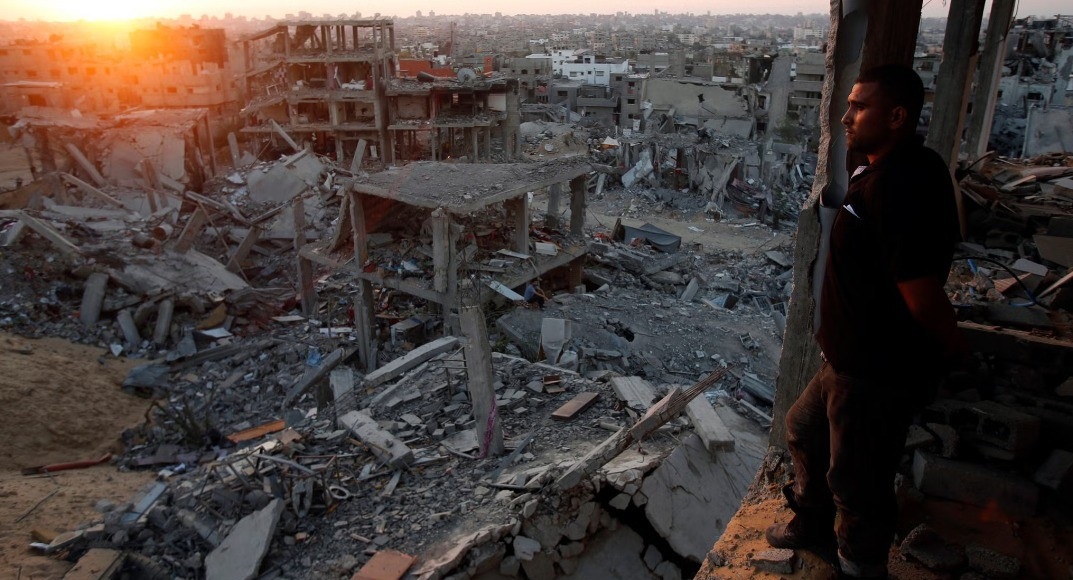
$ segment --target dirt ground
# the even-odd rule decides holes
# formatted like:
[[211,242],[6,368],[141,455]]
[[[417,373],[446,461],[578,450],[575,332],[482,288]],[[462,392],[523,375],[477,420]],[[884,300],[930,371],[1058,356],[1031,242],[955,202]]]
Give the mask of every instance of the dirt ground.
[[100,348],[73,344],[57,339],[29,340],[0,331],[0,409],[4,409],[4,420],[0,422],[0,555],[0,578],[59,578],[72,564],[35,554],[29,548],[31,530],[63,532],[100,517],[94,506],[100,500],[107,500],[119,506],[132,500],[152,479],[153,473],[122,473],[108,463],[88,469],[56,472],[50,476],[22,476],[22,468],[61,462],[95,459],[119,450],[119,436],[123,429],[140,421],[149,402],[127,394],[119,386],[131,367],[139,361],[117,360]]
[[[1004,554],[1018,557],[1023,563],[1017,578],[1036,579],[1065,578],[1071,575],[1070,556],[1073,552],[1073,533],[1068,525],[1058,525],[1055,521],[1037,517],[1015,522],[1005,518],[991,510],[943,500],[901,497],[902,507],[898,541],[919,523],[926,522],[946,541],[961,546],[978,546]],[[779,575],[758,571],[749,563],[753,555],[771,549],[763,535],[765,529],[773,523],[788,521],[793,515],[774,486],[764,500],[744,504],[711,551],[726,559],[722,565],[705,562],[694,580],[712,580],[793,578],[801,580],[832,580],[840,577],[831,561],[805,550],[796,550],[797,562],[792,575]],[[940,573],[929,570],[914,562],[893,547],[888,562],[888,576],[895,580],[954,580],[958,573]]]

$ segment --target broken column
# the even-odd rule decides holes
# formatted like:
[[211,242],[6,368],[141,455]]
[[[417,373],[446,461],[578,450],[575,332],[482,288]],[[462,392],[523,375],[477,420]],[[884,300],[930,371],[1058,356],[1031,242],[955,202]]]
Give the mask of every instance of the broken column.
[[303,314],[311,317],[316,311],[317,300],[313,280],[313,265],[311,261],[301,255],[300,251],[305,243],[305,215],[303,198],[299,196],[294,199],[293,209],[294,213],[294,233],[293,244],[297,257],[297,276],[299,297]]
[[500,455],[504,452],[502,428],[495,406],[494,379],[491,363],[491,350],[484,316],[480,306],[461,307],[460,318],[463,334],[468,338],[464,349],[470,396],[476,421],[477,437],[482,457]]
[[90,275],[85,285],[80,311],[80,320],[86,326],[93,326],[99,321],[100,313],[102,307],[109,278],[107,274],[96,272]]

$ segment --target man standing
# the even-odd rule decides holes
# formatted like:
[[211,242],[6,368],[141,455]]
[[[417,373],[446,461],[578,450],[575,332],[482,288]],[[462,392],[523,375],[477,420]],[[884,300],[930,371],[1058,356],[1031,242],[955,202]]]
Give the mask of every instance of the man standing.
[[886,64],[861,73],[851,91],[843,120],[849,149],[864,155],[869,163],[853,172],[847,194],[833,224],[820,301],[820,321],[816,335],[824,363],[786,415],[788,446],[793,459],[794,481],[783,490],[795,515],[789,523],[770,526],[765,537],[774,548],[828,548],[836,542],[842,572],[851,577],[885,577],[888,552],[894,536],[897,512],[893,483],[912,416],[931,401],[948,364],[966,353],[965,341],[957,329],[953,309],[943,288],[960,232],[952,181],[946,163],[914,133],[925,96],[921,79],[910,67]]

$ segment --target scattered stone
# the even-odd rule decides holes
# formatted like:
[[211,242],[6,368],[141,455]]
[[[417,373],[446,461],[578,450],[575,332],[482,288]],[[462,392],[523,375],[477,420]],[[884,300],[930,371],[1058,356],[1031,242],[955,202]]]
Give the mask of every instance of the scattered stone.
[[750,563],[758,570],[775,574],[793,574],[794,570],[795,556],[793,549],[769,549],[758,553],[753,556]]

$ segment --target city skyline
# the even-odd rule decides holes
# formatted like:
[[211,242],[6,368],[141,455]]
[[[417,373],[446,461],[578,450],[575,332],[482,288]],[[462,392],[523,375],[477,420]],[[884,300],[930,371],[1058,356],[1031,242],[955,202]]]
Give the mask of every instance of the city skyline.
[[[277,18],[302,11],[314,14],[351,14],[359,10],[365,18],[378,13],[385,17],[410,17],[419,11],[423,14],[485,14],[499,12],[505,15],[528,14],[542,15],[590,13],[611,14],[622,11],[623,4],[606,0],[597,0],[588,4],[586,10],[581,11],[576,3],[563,0],[547,0],[529,5],[522,11],[501,7],[490,8],[488,4],[466,0],[441,4],[423,0],[375,1],[359,5],[341,0],[328,0],[299,4],[277,0],[265,0],[256,4],[224,3],[207,0],[160,0],[153,2],[130,0],[104,0],[94,3],[75,0],[47,0],[40,2],[21,0],[4,0],[4,20],[75,21],[79,20],[96,21],[148,18],[175,18],[185,14],[197,18],[203,15],[222,17],[227,13],[254,18],[269,16]],[[788,0],[774,0],[764,3],[764,11],[755,11],[755,4],[738,0],[715,2],[695,0],[676,0],[668,3],[650,4],[632,4],[626,12],[633,14],[652,13],[656,10],[672,14],[768,14],[827,13],[830,4],[821,0],[796,1]],[[1022,0],[1018,5],[1017,17],[1036,16],[1054,17],[1067,4],[1061,0]],[[950,4],[944,0],[926,0],[923,11],[925,18],[946,16]]]

